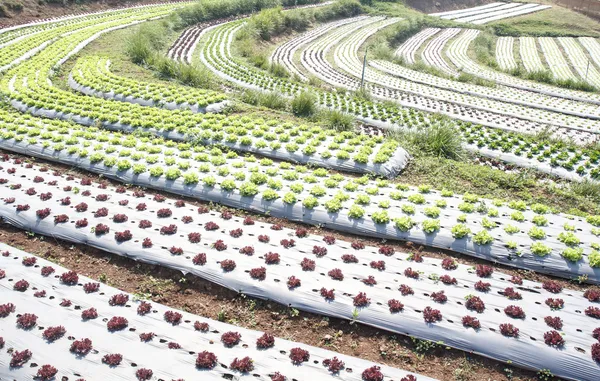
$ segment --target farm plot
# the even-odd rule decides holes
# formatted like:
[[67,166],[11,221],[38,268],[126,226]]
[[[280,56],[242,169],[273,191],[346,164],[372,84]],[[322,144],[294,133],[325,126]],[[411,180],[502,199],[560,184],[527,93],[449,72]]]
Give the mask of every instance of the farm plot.
[[0,293],[3,297],[0,318],[3,347],[14,349],[0,352],[2,363],[12,365],[2,367],[0,374],[2,378],[47,380],[64,378],[111,379],[117,378],[130,380],[185,379],[221,380],[257,377],[278,381],[311,377],[315,379],[368,380],[434,381],[430,378],[321,349],[278,338],[268,333],[254,331],[208,319],[144,300],[61,267],[43,259],[0,243],[1,257]]
[[579,76],[579,80],[587,82],[600,89],[600,73],[593,62],[593,60],[590,60],[579,43],[577,39],[571,38],[561,37],[557,39],[565,51],[567,57]]
[[[433,192],[426,186],[416,189],[382,180],[372,181],[367,177],[355,178],[329,173],[322,168],[310,172],[306,167],[282,163],[278,166],[269,159],[258,160],[250,156],[242,159],[233,152],[225,153],[216,148],[209,150],[199,146],[181,145],[144,138],[138,141],[132,136],[121,137],[108,132],[88,130],[70,134],[70,129],[62,127],[61,132],[45,132],[38,138],[23,139],[29,131],[15,129],[2,134],[1,147],[12,151],[76,166],[118,180],[240,208],[307,223],[374,237],[405,240],[442,248],[519,267],[550,273],[568,278],[586,275],[590,282],[600,282],[597,237],[600,233],[598,217],[571,219],[567,216],[553,214],[551,223],[545,216],[538,217],[535,212],[546,214],[548,209],[534,206],[530,212],[524,202],[505,204],[498,201],[482,200],[468,194],[462,199],[445,192]],[[455,235],[454,225],[463,224],[474,234]]]
[[140,81],[118,76],[110,72],[110,59],[93,56],[85,56],[77,61],[70,75],[70,86],[87,95],[138,104],[145,106],[153,106],[166,108],[171,110],[180,109],[188,109],[194,112],[219,112],[226,104],[226,95],[215,91],[193,88],[188,88],[176,85],[165,85]]
[[507,71],[515,69],[518,67],[514,55],[514,37],[499,37],[497,41],[496,50],[496,59],[500,68],[503,70]]
[[[598,366],[592,358],[591,349],[596,341],[592,335],[594,318],[600,313],[595,304],[600,300],[600,291],[591,290],[584,295],[577,291],[563,290],[556,282],[536,283],[494,272],[491,267],[479,265],[475,268],[457,264],[453,259],[424,259],[417,254],[400,258],[389,246],[366,247],[358,242],[342,242],[326,236],[308,235],[305,229],[291,230],[224,213],[219,214],[207,208],[191,208],[183,202],[157,196],[151,198],[138,191],[126,191],[44,170],[39,167],[13,163],[2,177],[8,180],[4,185],[2,216],[10,222],[28,230],[94,246],[113,253],[191,273],[245,294],[273,300],[311,312],[355,320],[384,329],[423,338],[498,359],[512,358],[522,351],[537,353],[514,363],[531,369],[551,369],[554,374],[577,380],[592,380]],[[564,362],[574,362],[578,366],[566,367]],[[464,224],[460,234],[467,234]],[[19,279],[8,273],[15,283]]]
[[416,61],[415,56],[417,52],[423,45],[423,44],[442,30],[439,28],[427,28],[416,34],[407,40],[396,50],[395,55],[400,57],[408,64],[414,64]]
[[594,63],[598,66],[600,66],[600,45],[596,39],[589,37],[579,37],[578,41],[586,50]]
[[539,37],[538,40],[548,66],[555,78],[562,80],[577,80],[577,78],[570,69],[569,65],[554,39],[547,37]]
[[460,32],[460,28],[450,28],[444,30],[435,37],[430,40],[423,51],[422,56],[423,60],[427,65],[436,67],[440,69],[444,72],[452,76],[457,76],[458,74],[456,70],[448,65],[446,61],[443,57],[443,51],[448,41],[455,37]]
[[[325,132],[305,124],[294,137],[283,132],[294,125],[271,119],[253,118],[212,114],[199,114],[186,110],[166,110],[122,102],[80,96],[54,87],[48,76],[54,68],[68,57],[76,47],[81,48],[95,33],[107,31],[106,26],[102,25],[86,33],[82,32],[57,41],[38,55],[14,69],[4,78],[2,85],[13,99],[11,105],[21,111],[52,118],[71,120],[89,126],[99,123],[105,128],[124,131],[141,130],[180,141],[197,141],[207,144],[222,144],[240,151],[260,153],[270,157],[308,163],[362,173],[370,172],[393,177],[405,166],[408,156],[396,141],[379,138],[376,142],[370,138],[352,133],[341,135],[334,131]],[[119,27],[126,23],[127,19],[113,22]],[[138,16],[146,19],[149,15]],[[342,135],[345,141],[339,140]]]
[[541,43],[541,40],[537,40],[533,37],[520,37],[519,42],[521,61],[528,72],[540,72],[546,70],[546,66],[542,63],[542,60],[538,51],[538,42]]
[[[567,105],[566,110],[574,110],[586,114],[592,114],[596,112],[600,103],[600,95],[593,93],[570,90],[532,81],[524,80],[499,71],[494,70],[476,62],[468,56],[468,48],[479,34],[479,30],[469,29],[465,29],[456,39],[450,42],[446,54],[456,67],[468,73],[497,83],[506,86],[558,98],[557,101],[564,100]],[[541,63],[535,42],[533,41],[531,50],[534,55],[535,59]],[[520,56],[523,56],[523,45],[519,45]]]
[[280,45],[273,53],[270,58],[271,62],[279,64],[283,66],[291,73],[295,75],[303,81],[308,81],[308,79],[301,70],[297,66],[294,61],[294,57],[299,48],[318,38],[319,38],[331,30],[338,28],[342,26],[363,20],[366,16],[361,16],[353,18],[344,19],[337,21],[331,22],[305,33],[299,38],[292,39]]
[[486,5],[455,11],[435,13],[429,15],[446,19],[450,19],[458,22],[471,23],[480,25],[499,20],[523,15],[544,10],[552,7],[551,6],[531,3],[493,3]]
[[[412,107],[425,107],[429,103],[433,101],[441,103],[447,101],[464,109],[464,113],[469,113],[469,121],[486,125],[492,127],[506,129],[516,129],[522,131],[539,130],[543,123],[563,128],[559,133],[574,136],[589,129],[594,134],[598,132],[598,125],[597,121],[560,114],[542,109],[535,109],[515,104],[488,99],[438,88],[411,81],[407,81],[366,67],[365,74],[365,80],[372,83],[370,89],[374,97],[390,99],[402,99],[406,97],[413,102]],[[374,34],[381,26],[375,22],[349,36],[336,46],[333,56],[334,62],[340,69],[339,75],[334,80],[330,79],[336,85],[355,89],[359,87],[362,74],[362,63],[358,56],[358,49],[370,35]],[[321,76],[325,76],[324,72],[328,72],[328,76],[333,78],[335,69],[328,67],[319,60],[314,65],[313,72],[322,72]],[[478,115],[481,119],[490,118],[485,121],[479,122]],[[446,112],[441,106],[439,112]],[[349,74],[355,79],[348,79]],[[464,114],[459,119],[465,119]]]

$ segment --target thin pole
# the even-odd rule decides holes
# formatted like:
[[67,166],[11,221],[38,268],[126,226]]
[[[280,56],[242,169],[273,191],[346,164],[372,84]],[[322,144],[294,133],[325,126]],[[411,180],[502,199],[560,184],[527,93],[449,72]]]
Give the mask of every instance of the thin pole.
[[364,56],[362,72],[361,83],[361,90],[364,89],[365,70],[366,69],[367,57],[368,50],[369,46],[367,46],[365,50],[365,54]]

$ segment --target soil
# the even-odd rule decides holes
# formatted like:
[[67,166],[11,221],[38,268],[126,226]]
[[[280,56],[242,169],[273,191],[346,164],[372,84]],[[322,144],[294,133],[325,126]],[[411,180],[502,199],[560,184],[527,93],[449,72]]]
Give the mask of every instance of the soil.
[[[439,345],[426,351],[420,350],[410,337],[393,334],[360,324],[298,311],[277,303],[245,296],[192,275],[184,276],[179,272],[158,266],[140,263],[86,246],[28,233],[6,224],[0,224],[0,241],[55,262],[65,267],[123,290],[168,306],[213,319],[217,319],[246,328],[270,332],[279,337],[327,349],[419,373],[444,381],[459,380],[477,381],[516,380],[522,381],[536,379],[535,373],[514,368],[507,364]],[[424,256],[442,258],[450,255],[465,264],[484,263],[472,258],[415,245],[409,242],[396,242],[387,241],[386,245],[394,246],[397,252],[408,253],[418,251]],[[582,290],[587,287],[527,271],[522,271],[500,266],[493,266],[498,270],[513,275],[517,274],[527,279],[541,281],[552,279],[558,281],[565,287]],[[328,234],[342,240],[352,241],[358,239],[369,244],[381,244],[379,240],[360,237],[319,228],[303,226],[315,234]],[[40,164],[77,176],[87,176],[98,182],[107,180],[76,169],[44,161],[36,161]],[[300,224],[261,215],[251,215],[254,219],[272,223],[278,223],[296,229]],[[188,204],[199,205],[203,203],[190,199],[184,199]],[[237,215],[246,215],[250,214],[239,210],[230,210]],[[24,156],[11,155],[27,160]],[[149,195],[156,192],[145,190]]]

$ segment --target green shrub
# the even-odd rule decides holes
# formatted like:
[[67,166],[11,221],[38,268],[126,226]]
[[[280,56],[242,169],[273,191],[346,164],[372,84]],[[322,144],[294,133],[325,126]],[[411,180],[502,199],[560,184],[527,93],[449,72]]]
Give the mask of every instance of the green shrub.
[[325,110],[320,112],[319,117],[320,121],[326,127],[340,131],[351,131],[354,127],[355,120],[353,116],[342,112],[337,110]]
[[303,92],[295,97],[294,98],[291,103],[292,112],[295,116],[304,117],[312,116],[317,110],[316,104],[317,100],[315,96],[311,93],[307,92]]

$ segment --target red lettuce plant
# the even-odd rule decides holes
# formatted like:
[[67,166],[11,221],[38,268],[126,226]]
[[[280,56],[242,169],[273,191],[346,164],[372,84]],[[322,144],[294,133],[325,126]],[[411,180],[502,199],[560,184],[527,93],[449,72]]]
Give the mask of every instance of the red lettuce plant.
[[258,348],[263,349],[270,348],[274,346],[275,340],[274,336],[270,334],[265,332],[262,336],[258,338],[256,344]]
[[176,200],[175,202],[175,206],[178,208],[184,207],[186,205],[184,201],[182,200]]
[[554,330],[544,333],[544,340],[547,345],[557,347],[561,347],[563,346],[565,341],[560,333]]
[[279,264],[280,262],[280,256],[278,253],[268,252],[269,253],[265,254],[265,263],[268,264]]
[[583,296],[591,302],[600,302],[600,289],[596,288],[591,288],[587,290],[586,290]]
[[230,369],[244,373],[250,372],[254,369],[253,360],[249,357],[247,356],[241,359],[235,358],[230,365]]
[[16,210],[17,212],[26,211],[30,209],[30,206],[27,204],[22,204],[18,205],[17,204]]
[[505,314],[513,318],[524,319],[526,315],[522,308],[518,306],[514,305],[508,305],[504,310]]
[[33,328],[37,323],[37,318],[38,318],[35,314],[25,313],[17,317],[17,327],[26,330]]
[[300,238],[304,238],[308,236],[308,230],[304,228],[297,228],[295,232],[296,236]]
[[94,308],[92,307],[88,309],[83,311],[82,310],[81,316],[83,320],[85,320],[96,319],[98,316],[97,310]]
[[596,328],[595,328],[592,335],[595,339],[600,340],[600,327]]
[[279,231],[283,229],[283,226],[279,224],[275,224],[271,226],[271,230]]
[[184,252],[182,248],[173,246],[173,247],[170,248],[169,251],[172,255],[183,255]]
[[379,253],[384,255],[387,256],[391,256],[395,253],[395,249],[393,247],[389,246],[380,246],[378,250]]
[[400,381],[417,381],[417,378],[413,375],[408,375],[400,379]]
[[42,291],[38,291],[34,293],[34,297],[38,298],[42,298],[46,296],[46,291],[44,290],[40,290]]
[[99,208],[94,214],[94,217],[97,218],[104,217],[108,216],[108,209],[104,207],[101,207],[103,208]]
[[196,361],[196,367],[200,368],[201,369],[210,369],[214,368],[217,364],[217,358],[215,354],[211,352],[205,351],[198,353],[198,355]]
[[44,339],[45,339],[50,342],[53,342],[63,337],[66,332],[66,331],[65,327],[61,326],[57,326],[53,327],[49,327],[45,329],[42,335],[43,335]]
[[153,243],[151,239],[147,237],[143,239],[142,243],[142,247],[145,248],[151,248],[153,245]]
[[144,342],[148,342],[152,340],[154,338],[155,334],[153,332],[149,332],[147,333],[142,333],[139,335],[140,339],[140,341]]
[[321,288],[320,291],[321,296],[324,298],[329,301],[333,301],[335,298],[334,289],[328,290],[325,288]]
[[88,205],[86,203],[82,202],[75,206],[75,210],[78,212],[84,212],[88,210]]
[[297,347],[292,349],[291,348],[289,357],[294,365],[299,365],[310,360],[310,355],[308,351]]
[[35,257],[24,257],[22,260],[22,264],[27,267],[30,267],[35,265],[37,261],[37,258]]
[[345,254],[341,257],[344,263],[358,263],[358,259],[355,255],[349,254]]
[[144,203],[140,203],[136,205],[136,210],[139,211],[145,211],[147,209],[147,205]]
[[509,337],[518,337],[519,333],[519,329],[513,325],[509,323],[504,323],[506,324],[501,324],[499,327],[502,335]]
[[181,345],[175,342],[169,342],[168,344],[168,348],[171,349],[180,349],[181,347]]
[[351,247],[356,250],[361,250],[365,248],[365,245],[361,242],[359,241],[355,241],[351,243]]
[[293,239],[287,240],[289,239],[282,239],[280,242],[280,243],[284,248],[288,248],[293,247],[295,246],[295,242]]
[[585,310],[585,314],[588,316],[598,319],[600,319],[600,308],[590,306]]
[[551,281],[547,281],[543,282],[542,287],[547,291],[553,293],[559,293],[562,291],[562,287],[558,282],[550,280]]
[[5,270],[0,269],[0,279],[4,279],[6,275],[6,274]]
[[207,260],[206,255],[205,253],[198,253],[192,260],[192,261],[194,264],[195,265],[201,265],[199,266],[205,265]]
[[251,217],[247,216],[248,217],[245,217],[243,221],[243,225],[254,225],[255,223],[255,222]]
[[304,258],[301,263],[302,270],[305,271],[314,271],[315,269],[316,264],[315,261],[312,260],[307,258]]
[[43,201],[47,201],[51,199],[52,198],[52,194],[51,192],[48,192],[40,194],[39,198]]
[[372,276],[370,275],[366,278],[361,280],[362,283],[371,286],[376,285],[377,283],[376,279]]
[[337,358],[338,357],[334,357],[330,359],[324,359],[322,363],[328,370],[330,372],[334,374],[338,373],[345,368],[345,363]]
[[245,246],[239,249],[239,253],[242,254],[250,256],[254,255],[255,251],[255,249],[251,246]]
[[213,244],[213,248],[218,251],[223,251],[227,249],[227,245],[222,240],[218,240]]
[[230,331],[225,333],[221,335],[221,340],[226,347],[232,347],[240,343],[241,338],[241,334],[237,332]]
[[288,278],[287,285],[289,289],[294,289],[301,286],[301,280],[295,277],[295,276],[291,276]]
[[42,366],[38,369],[36,376],[36,380],[37,379],[41,381],[47,381],[52,380],[57,373],[58,373],[58,368],[57,370],[54,366],[47,364]]
[[230,212],[225,210],[226,211],[222,211],[221,216],[222,219],[226,220],[230,220],[233,216],[234,215]]
[[386,267],[385,266],[385,261],[371,261],[370,263],[370,267],[374,269],[376,269],[380,271],[384,271]]
[[317,246],[313,246],[313,251],[312,249],[313,254],[320,258],[326,255],[327,255],[328,250],[324,247]]
[[144,381],[149,380],[151,379],[153,375],[153,371],[150,369],[145,368],[141,368],[136,371],[136,376],[139,381]]
[[84,356],[88,354],[92,349],[93,348],[91,339],[85,338],[80,340],[76,340],[71,343],[70,350],[73,353],[80,356]]
[[408,258],[409,261],[413,261],[418,263],[422,263],[423,262],[423,258],[421,254],[419,253],[411,253]]
[[479,297],[470,295],[466,297],[466,301],[465,305],[467,309],[481,313],[485,310],[485,305],[484,303]]
[[160,202],[164,202],[166,199],[166,197],[160,194],[155,194],[153,198],[153,200],[160,203]]
[[440,277],[440,281],[446,285],[456,285],[457,283],[457,282],[456,278],[452,277],[451,276],[446,274]]
[[547,300],[546,298],[545,304],[551,308],[552,310],[556,310],[561,309],[564,307],[564,300],[559,298],[553,299],[555,298],[548,298]]
[[207,206],[203,205],[202,205],[197,208],[198,215],[199,214],[205,214],[210,212],[210,210]]
[[442,320],[442,315],[440,311],[427,306],[423,311],[423,315],[425,322],[430,323],[434,323]]
[[411,295],[415,294],[414,293],[413,289],[410,286],[403,284],[399,287],[399,290],[403,296]]
[[480,322],[479,321],[476,317],[474,317],[467,315],[462,318],[462,324],[466,327],[470,327],[475,329],[479,329],[481,326]]
[[103,224],[99,223],[93,229],[96,236],[101,236],[109,233],[110,229],[108,226]]
[[22,351],[14,351],[11,358],[10,365],[11,368],[20,367],[22,366],[30,360],[32,356],[32,352],[30,350],[26,349]]
[[201,322],[197,321],[194,324],[194,329],[197,331],[203,332],[207,332],[209,329],[209,324],[205,322]]
[[164,314],[164,320],[173,325],[178,325],[183,317],[181,313],[174,311],[166,311]]
[[521,300],[522,298],[521,294],[516,291],[512,288],[510,287],[506,287],[503,293],[506,297],[511,300]]
[[447,301],[447,297],[444,292],[443,289],[442,291],[436,292],[432,292],[430,296],[435,302],[440,303],[444,303]]
[[69,307],[73,304],[72,303],[70,300],[66,299],[62,299],[61,303],[60,304],[61,307]]
[[127,221],[128,219],[127,215],[123,214],[115,214],[113,217],[113,222],[118,223],[122,223]]
[[512,277],[510,280],[511,283],[518,285],[522,285],[523,283],[523,279],[519,276],[515,276],[517,275],[513,276]]
[[50,208],[45,208],[36,211],[36,216],[41,220],[42,220],[49,216],[51,212]]
[[266,279],[266,268],[264,267],[258,267],[260,268],[255,268],[251,269],[249,275],[250,273],[251,278],[262,281]]
[[120,206],[127,206],[129,204],[129,200],[125,199],[121,200],[118,201],[120,202],[118,202]]
[[123,358],[121,354],[106,354],[102,359],[102,363],[106,364],[112,367],[117,366],[122,362],[122,358]]
[[128,324],[128,320],[127,319],[123,317],[115,316],[110,319],[107,323],[107,329],[112,332],[119,331],[124,329],[127,328]]
[[561,330],[563,326],[563,322],[561,318],[560,317],[556,317],[546,316],[544,319],[545,323],[552,328],[556,329],[557,330]]
[[31,196],[35,195],[36,193],[37,195],[37,190],[36,192],[35,188],[31,187],[26,190],[25,189],[25,194]]
[[108,199],[108,195],[106,194],[98,194],[95,199],[100,202],[107,201]]
[[151,312],[152,308],[152,306],[150,303],[143,301],[139,304],[139,305],[137,309],[137,314],[143,316]]
[[487,292],[490,290],[491,286],[491,284],[487,282],[479,281],[474,284],[474,288],[478,291],[483,292]]
[[77,273],[73,271],[68,271],[64,273],[60,276],[60,278],[61,282],[67,285],[75,285],[77,284],[79,279]]
[[243,230],[241,228],[237,228],[237,229],[232,230],[231,229],[229,233],[231,237],[236,238],[238,238],[242,236],[243,234]]
[[335,236],[327,235],[323,237],[323,240],[326,244],[331,245],[335,244],[336,240]]
[[177,225],[171,224],[170,225],[161,227],[160,232],[161,235],[173,235],[177,233],[178,229]]
[[112,296],[109,300],[109,305],[114,306],[125,306],[129,300],[129,296],[127,294],[119,293],[121,294],[116,294]]
[[50,275],[55,272],[54,268],[50,266],[43,266],[41,270],[41,275],[45,277],[49,276]]
[[596,343],[592,345],[591,350],[592,359],[597,362],[600,362],[600,343]]
[[87,227],[89,223],[88,222],[87,218],[85,218],[76,221],[76,228],[82,228]]
[[363,371],[361,376],[363,381],[382,381],[384,380],[384,376],[382,372],[381,371],[379,366],[373,366],[369,368],[368,368]]
[[369,305],[370,303],[370,299],[369,297],[368,299],[366,294],[362,292],[361,292],[353,298],[353,305],[356,307],[364,307]]
[[16,291],[22,292],[26,291],[29,287],[29,282],[27,282],[27,281],[23,279],[18,281],[13,285],[13,289]]
[[259,235],[258,238],[259,241],[263,243],[267,243],[270,242],[270,237],[267,235]]
[[490,277],[494,271],[492,267],[490,266],[480,264],[476,266],[476,272],[477,276],[484,278]]
[[184,224],[188,224],[193,222],[193,218],[190,216],[183,216],[181,219],[181,220]]
[[403,310],[404,306],[401,302],[395,299],[390,299],[388,302],[388,306],[391,313],[397,313]]
[[219,229],[219,225],[211,221],[208,221],[204,226],[205,230],[208,231],[213,231]]
[[129,231],[131,230],[126,230],[122,232],[115,232],[115,240],[118,242],[125,242],[131,240],[133,237],[131,232]]
[[329,271],[328,274],[333,280],[343,281],[344,277],[344,276],[341,270],[337,268],[336,268]]
[[236,265],[235,261],[227,259],[222,261],[221,261],[220,265],[223,270],[227,272],[233,271],[236,267]]
[[193,232],[188,234],[188,238],[189,242],[194,243],[199,243],[201,240],[201,234],[197,232]]
[[420,275],[418,271],[416,271],[409,267],[410,268],[405,269],[404,274],[407,277],[415,279],[418,279]]

